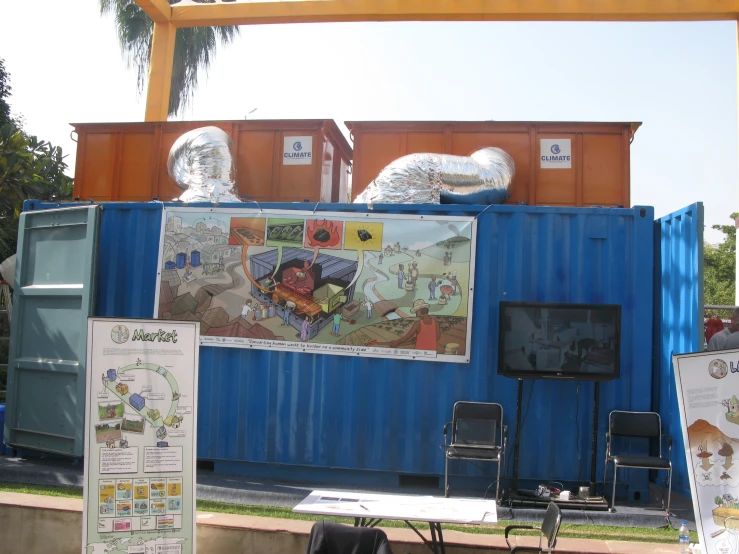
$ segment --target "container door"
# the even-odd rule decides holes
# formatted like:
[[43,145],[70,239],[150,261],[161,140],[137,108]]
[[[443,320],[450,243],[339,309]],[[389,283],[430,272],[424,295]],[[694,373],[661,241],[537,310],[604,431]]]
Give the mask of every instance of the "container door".
[[672,355],[704,350],[703,229],[703,204],[699,202],[656,220],[655,239],[655,289],[654,338],[655,365],[653,373],[653,409],[659,412],[662,418],[663,432],[673,437],[673,491],[690,495],[690,489],[672,361]]
[[95,206],[80,207],[23,213],[20,217],[7,388],[7,406],[4,437],[6,443],[12,446],[81,457],[83,450],[86,362],[86,340],[87,318],[92,315],[99,208]]

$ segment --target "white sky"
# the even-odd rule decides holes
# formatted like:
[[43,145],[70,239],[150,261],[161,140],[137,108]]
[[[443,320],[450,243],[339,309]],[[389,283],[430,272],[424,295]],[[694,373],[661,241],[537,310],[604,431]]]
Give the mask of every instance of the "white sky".
[[[679,23],[357,23],[242,27],[237,43],[219,50],[208,77],[204,76],[193,103],[181,119],[240,119],[255,107],[254,119],[329,118],[340,123],[350,120],[450,120],[643,121],[632,145],[631,186],[632,205],[653,205],[658,217],[697,201],[704,201],[706,225],[731,223],[728,216],[739,209],[737,119],[737,51],[735,22]],[[137,96],[135,72],[124,67],[112,18],[99,16],[98,0],[0,2],[0,53],[11,76],[13,112],[24,116],[28,131],[63,148],[73,169],[76,144],[70,139],[70,122],[143,121],[145,98]],[[715,243],[722,235],[707,228],[706,239]]]

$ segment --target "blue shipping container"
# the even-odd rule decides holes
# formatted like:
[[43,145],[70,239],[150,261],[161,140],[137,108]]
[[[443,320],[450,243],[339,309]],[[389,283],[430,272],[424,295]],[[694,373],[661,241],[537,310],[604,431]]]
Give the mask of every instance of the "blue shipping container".
[[[597,477],[603,477],[604,440],[609,412],[614,409],[648,410],[652,408],[652,327],[656,265],[654,260],[655,226],[653,208],[555,208],[502,205],[489,207],[457,206],[375,206],[374,212],[478,217],[478,232],[471,362],[466,364],[374,359],[235,348],[200,347],[198,458],[213,460],[217,471],[239,471],[272,477],[340,479],[356,482],[398,482],[406,474],[443,477],[442,430],[456,400],[494,401],[503,404],[509,435],[506,476],[511,476],[517,381],[496,374],[498,304],[500,300],[622,304],[622,332],[621,379],[601,384],[598,426]],[[587,381],[524,381],[519,471],[521,481],[587,483],[590,479],[593,383]],[[99,250],[96,315],[112,317],[152,317],[163,204],[157,203],[103,204]],[[622,479],[632,493],[648,498],[646,471]],[[319,205],[318,210],[367,213],[364,205]],[[455,464],[452,471],[472,475],[490,475],[464,464]],[[290,210],[307,209],[302,204],[265,204],[262,208]],[[29,202],[26,209],[46,209],[56,205]],[[122,252],[132,257],[130,264],[118,264]],[[226,209],[248,205],[219,205]]]
[[186,253],[178,253],[176,256],[176,266],[178,269],[182,269],[185,267],[186,263],[187,257]]
[[165,269],[176,269],[177,266],[176,266],[175,262],[171,261],[166,261],[165,264]]
[[194,249],[191,253],[191,266],[196,267],[200,266],[200,252]]
[[684,450],[682,427],[677,400],[677,392],[671,355],[702,351],[704,343],[703,315],[704,311],[703,280],[703,207],[700,202],[658,219],[656,223],[655,243],[657,267],[669,268],[669,271],[655,271],[655,308],[654,312],[655,332],[655,366],[653,370],[653,409],[661,414],[664,432],[673,438],[673,490],[689,496],[690,490],[686,458],[683,454]]

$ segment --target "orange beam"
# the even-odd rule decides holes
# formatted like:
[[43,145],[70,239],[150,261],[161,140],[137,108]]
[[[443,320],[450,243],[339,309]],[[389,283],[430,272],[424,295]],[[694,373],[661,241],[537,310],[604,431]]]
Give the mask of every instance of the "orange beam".
[[178,27],[294,23],[363,21],[432,21],[437,20],[460,21],[672,21],[739,20],[739,0],[285,0],[281,1],[251,0],[246,2],[176,5],[172,6],[172,22]]
[[167,0],[134,0],[140,6],[153,22],[158,23],[165,23],[171,21],[172,9]]
[[145,121],[166,121],[168,116],[168,109],[174,58],[176,27],[170,23],[155,23],[153,34],[146,104]]

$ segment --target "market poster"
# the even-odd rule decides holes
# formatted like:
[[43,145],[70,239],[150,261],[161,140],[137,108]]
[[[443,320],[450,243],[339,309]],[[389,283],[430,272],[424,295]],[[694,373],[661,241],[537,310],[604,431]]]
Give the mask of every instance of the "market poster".
[[158,267],[158,281],[153,317],[161,319],[200,322],[201,345],[468,363],[470,351],[476,222],[472,217],[428,216],[278,210],[199,208],[164,208]]
[[705,554],[739,554],[739,350],[725,350],[673,356],[684,444],[699,537]]
[[196,442],[197,386],[199,331],[198,322],[164,322],[152,320],[89,318],[88,335],[84,472],[83,554],[190,554],[195,552]]

